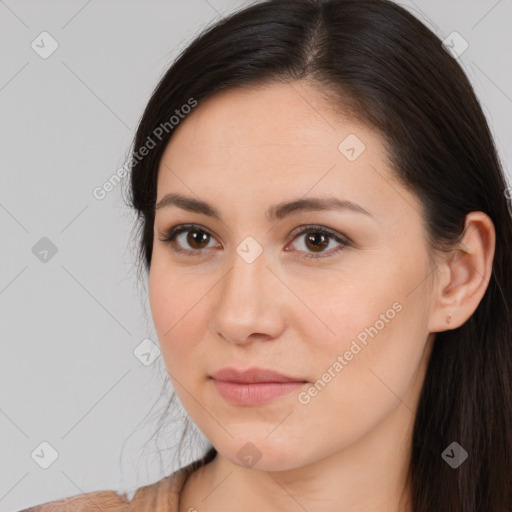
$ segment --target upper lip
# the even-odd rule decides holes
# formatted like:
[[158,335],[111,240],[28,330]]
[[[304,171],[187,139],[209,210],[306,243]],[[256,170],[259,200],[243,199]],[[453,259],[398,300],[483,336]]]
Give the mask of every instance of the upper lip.
[[245,370],[241,370],[229,367],[230,368],[224,368],[212,374],[211,377],[216,380],[223,381],[245,383],[280,382],[307,382],[303,379],[285,375],[270,369],[258,368],[250,368]]

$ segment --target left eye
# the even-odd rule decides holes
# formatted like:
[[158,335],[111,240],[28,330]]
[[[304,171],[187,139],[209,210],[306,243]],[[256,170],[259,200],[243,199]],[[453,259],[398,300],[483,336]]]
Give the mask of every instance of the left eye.
[[[305,254],[300,257],[307,258],[318,258],[329,257],[343,250],[351,245],[349,239],[342,235],[322,227],[314,226],[308,226],[295,235],[294,240],[299,239],[304,240],[304,247],[309,250],[313,250],[313,254]],[[337,243],[338,247],[328,252],[323,250],[330,245],[328,241],[333,241]],[[318,255],[318,251],[322,252]]]
[[[341,251],[345,248],[350,246],[351,242],[347,237],[320,226],[303,226],[301,231],[294,233],[293,242],[306,234],[304,241],[304,247],[308,250],[312,250],[313,253],[300,255],[303,258],[320,258],[329,257]],[[201,256],[203,249],[208,248],[208,244],[213,240],[213,236],[205,229],[197,225],[180,225],[170,229],[167,233],[165,237],[160,239],[163,242],[169,244],[174,252],[187,254],[193,256]],[[334,241],[338,243],[338,247],[326,253],[325,249],[330,245],[329,241]],[[185,242],[193,249],[185,249],[176,243],[181,237],[183,242]]]

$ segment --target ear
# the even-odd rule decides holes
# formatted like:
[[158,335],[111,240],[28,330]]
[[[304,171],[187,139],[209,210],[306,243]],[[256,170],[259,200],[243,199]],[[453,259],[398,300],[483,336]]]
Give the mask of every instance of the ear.
[[456,328],[464,324],[473,314],[484,295],[491,277],[496,237],[494,225],[489,216],[481,211],[470,212],[466,217],[463,236],[456,249],[452,251],[437,264],[437,277],[434,291],[434,304],[429,323],[430,332],[440,332]]

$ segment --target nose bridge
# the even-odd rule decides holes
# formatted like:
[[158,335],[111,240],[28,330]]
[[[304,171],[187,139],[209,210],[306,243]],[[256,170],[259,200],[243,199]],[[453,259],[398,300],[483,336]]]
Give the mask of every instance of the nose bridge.
[[283,325],[282,313],[277,303],[275,291],[275,283],[271,282],[274,277],[271,271],[267,267],[268,262],[262,250],[257,255],[254,247],[249,240],[247,243],[242,242],[237,248],[237,253],[233,255],[232,266],[220,283],[220,292],[217,303],[214,308],[212,319],[214,330],[230,340],[244,343],[253,333],[277,336]]
[[231,269],[225,278],[222,286],[221,301],[222,305],[224,305],[248,318],[254,314],[260,309],[262,301],[269,288],[269,277],[271,273],[266,266],[267,262],[263,254],[259,255],[254,261],[246,260],[237,253],[233,258],[233,263]]

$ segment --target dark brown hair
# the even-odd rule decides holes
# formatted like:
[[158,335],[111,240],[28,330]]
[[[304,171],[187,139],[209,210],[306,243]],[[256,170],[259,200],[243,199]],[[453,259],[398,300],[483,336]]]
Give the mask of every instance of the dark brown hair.
[[[506,181],[486,119],[469,81],[456,59],[443,46],[439,38],[407,10],[388,0],[265,0],[238,11],[210,26],[188,45],[161,79],[149,101],[138,126],[133,148],[142,148],[150,138],[157,143],[142,159],[132,159],[129,205],[137,211],[139,257],[148,272],[151,263],[158,166],[162,154],[173,133],[168,120],[193,98],[199,104],[220,90],[305,79],[342,112],[379,131],[398,179],[421,199],[430,246],[441,251],[455,247],[463,233],[466,213],[483,210],[493,221],[496,231],[496,247],[491,279],[484,296],[474,314],[459,328],[437,334],[418,406],[413,433],[409,478],[414,512],[500,512],[512,509],[512,327],[511,312],[512,290],[512,222],[510,205],[505,194]],[[455,440],[469,453],[469,460],[453,470],[440,455]],[[216,453],[212,446],[201,463],[211,461]],[[164,125],[168,128],[163,136],[155,137],[155,130]]]

